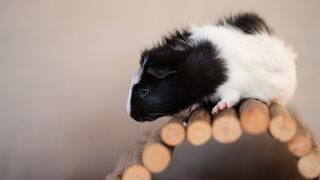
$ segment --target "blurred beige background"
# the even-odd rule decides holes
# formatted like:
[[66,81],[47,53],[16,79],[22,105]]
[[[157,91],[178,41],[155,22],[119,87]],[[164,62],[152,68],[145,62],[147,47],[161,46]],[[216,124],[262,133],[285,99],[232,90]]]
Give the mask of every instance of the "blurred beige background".
[[140,0],[133,1],[83,0],[0,0],[0,171],[0,180],[28,179],[66,180],[81,179],[100,179],[111,170],[120,154],[133,145],[146,130],[163,123],[161,122],[139,124],[129,118],[125,109],[127,94],[132,75],[137,69],[140,50],[158,40],[161,35],[175,28],[191,24],[213,23],[218,17],[242,10],[253,10],[261,14],[280,36],[293,46],[300,56],[297,62],[299,85],[292,106],[296,108],[306,122],[319,137],[320,123],[319,119],[320,95],[319,69],[320,63],[319,55],[320,29],[320,0],[294,0],[273,1],[243,0],[233,1],[229,0],[219,1],[209,0],[187,1],[164,0],[160,1]]

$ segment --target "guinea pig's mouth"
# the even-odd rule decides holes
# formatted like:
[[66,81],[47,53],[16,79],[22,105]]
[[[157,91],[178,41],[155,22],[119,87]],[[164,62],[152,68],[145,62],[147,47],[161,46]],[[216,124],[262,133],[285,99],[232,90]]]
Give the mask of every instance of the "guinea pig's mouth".
[[165,114],[163,113],[149,113],[151,114],[147,114],[142,116],[136,116],[132,114],[131,113],[131,117],[135,120],[139,122],[142,122],[153,121],[161,117],[165,116]]

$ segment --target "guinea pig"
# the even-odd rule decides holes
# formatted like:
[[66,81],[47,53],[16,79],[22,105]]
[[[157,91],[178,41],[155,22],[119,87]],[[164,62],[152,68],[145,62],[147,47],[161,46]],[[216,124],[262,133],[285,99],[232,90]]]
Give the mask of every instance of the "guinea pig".
[[275,102],[286,104],[293,95],[296,85],[296,76],[295,61],[296,55],[291,48],[284,44],[282,40],[275,36],[272,29],[256,13],[242,13],[223,18],[214,25],[192,26],[182,29],[163,37],[162,41],[153,47],[142,52],[140,62],[140,68],[133,78],[128,98],[127,109],[131,117],[139,122],[151,121],[163,116],[171,116],[184,112],[194,106],[206,102],[217,102],[212,109],[212,114],[226,108],[230,108],[246,97],[258,99],[268,104]]

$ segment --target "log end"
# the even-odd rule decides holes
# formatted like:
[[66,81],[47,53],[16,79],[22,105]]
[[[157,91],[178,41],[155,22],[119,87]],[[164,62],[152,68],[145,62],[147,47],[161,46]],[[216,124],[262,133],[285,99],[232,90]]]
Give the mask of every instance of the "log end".
[[165,146],[163,144],[156,142],[158,143],[153,143],[144,148],[144,149],[142,157],[143,164],[144,164],[146,168],[148,168],[150,172],[155,173],[159,173],[165,170],[166,168],[169,164],[171,160],[171,153],[169,149]]
[[212,126],[212,130],[213,138],[217,140],[217,141],[221,143],[226,144],[232,143],[236,141],[241,137],[242,131],[240,124],[240,123],[234,110],[233,109],[229,109],[221,112],[215,119]]
[[151,180],[151,175],[150,173],[144,166],[136,164],[129,167],[125,170],[122,176],[122,180]]
[[176,146],[180,144],[184,141],[186,134],[185,129],[183,125],[179,123],[169,123],[163,127],[161,131],[161,138],[164,143],[170,146]]
[[311,152],[299,159],[298,164],[298,169],[302,176],[306,177],[304,178],[312,179],[317,178],[320,174],[320,158],[319,154],[312,152]]
[[291,153],[296,156],[299,157],[306,155],[307,153],[311,151],[312,147],[312,141],[310,137],[306,135],[295,135],[288,143],[288,148]]
[[276,139],[277,139],[282,142],[287,142],[291,139],[292,139],[296,132],[297,128],[297,123],[291,117],[288,111],[284,108],[278,104],[274,104],[270,106],[270,108],[271,120],[269,128],[271,135]]
[[257,100],[250,99],[245,101],[241,104],[240,111],[240,115],[241,125],[244,131],[250,134],[254,135],[258,135],[263,133],[267,131],[269,124],[269,113],[267,105]]
[[296,132],[297,125],[294,120],[290,118],[286,118],[282,116],[278,116],[278,117],[273,118],[270,123],[270,127],[269,127],[271,135],[275,138],[282,142],[287,142],[291,139],[292,139]]
[[210,124],[208,122],[204,121],[197,121],[190,124],[187,129],[187,138],[190,143],[195,146],[200,146],[204,144],[210,140],[211,136],[212,133]]

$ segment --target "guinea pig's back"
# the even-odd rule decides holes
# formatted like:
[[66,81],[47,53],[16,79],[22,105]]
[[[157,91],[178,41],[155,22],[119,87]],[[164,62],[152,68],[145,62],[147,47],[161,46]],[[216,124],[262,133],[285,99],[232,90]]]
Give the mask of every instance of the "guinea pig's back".
[[190,28],[192,33],[191,38],[194,42],[208,40],[217,48],[220,57],[225,60],[228,71],[229,80],[225,84],[233,88],[238,88],[243,94],[243,96],[260,98],[261,99],[278,99],[279,102],[285,103],[290,99],[293,94],[296,85],[295,54],[291,48],[285,45],[283,41],[275,36],[265,32],[251,34],[247,34],[234,27],[226,26],[214,26],[210,25],[208,26],[194,27]]

